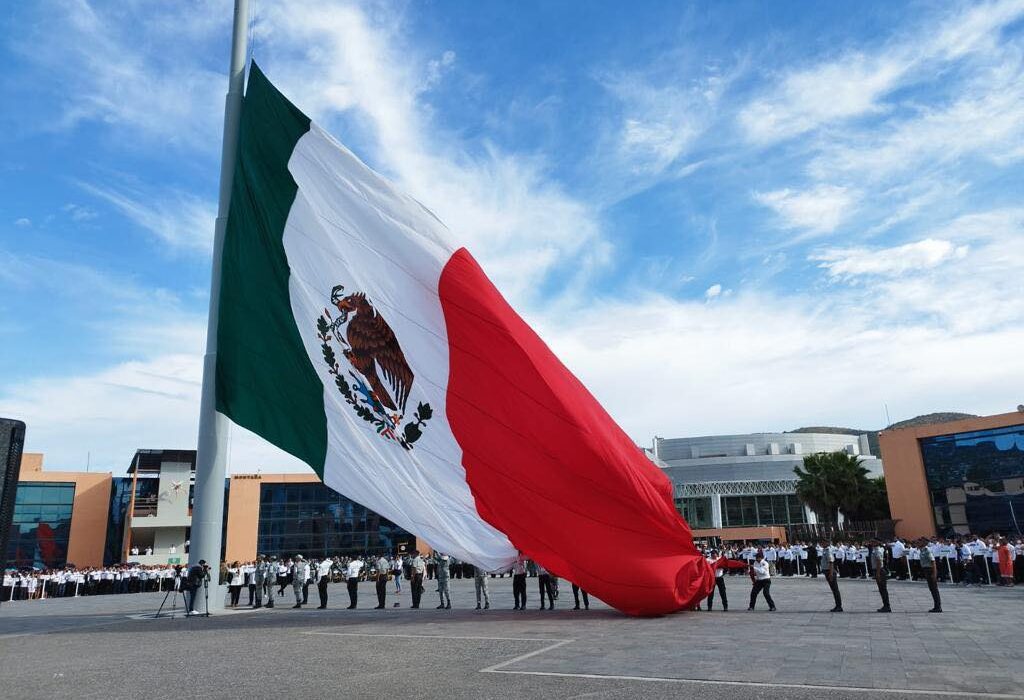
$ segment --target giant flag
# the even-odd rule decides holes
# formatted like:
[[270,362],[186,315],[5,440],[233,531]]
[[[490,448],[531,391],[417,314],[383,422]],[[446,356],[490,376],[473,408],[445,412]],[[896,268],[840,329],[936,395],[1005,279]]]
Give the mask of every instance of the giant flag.
[[289,102],[252,63],[244,99],[229,216],[223,250],[216,380],[217,410],[308,464],[329,486],[427,540],[433,547],[488,570],[507,569],[519,551],[623,612],[639,615],[662,614],[689,606],[709,592],[714,574],[694,547],[688,526],[673,507],[671,484],[503,298],[468,251],[453,245],[449,231],[430,211],[379,176]]

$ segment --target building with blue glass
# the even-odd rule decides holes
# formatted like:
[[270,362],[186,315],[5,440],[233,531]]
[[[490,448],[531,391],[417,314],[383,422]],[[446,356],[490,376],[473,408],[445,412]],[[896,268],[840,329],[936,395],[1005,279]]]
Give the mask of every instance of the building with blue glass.
[[892,515],[897,521],[897,533],[903,537],[977,535],[1000,534],[1014,537],[1024,534],[1024,411],[881,432],[880,439]]

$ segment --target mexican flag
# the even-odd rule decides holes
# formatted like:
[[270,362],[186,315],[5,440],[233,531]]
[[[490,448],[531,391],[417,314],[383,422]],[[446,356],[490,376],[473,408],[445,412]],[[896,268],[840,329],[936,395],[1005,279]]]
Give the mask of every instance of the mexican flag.
[[505,300],[469,252],[453,243],[453,235],[427,208],[395,188],[291,104],[252,63],[243,105],[239,146],[222,260],[216,389],[218,411],[308,464],[329,486],[423,538],[435,548],[489,571],[508,569],[519,551],[623,612],[658,615],[688,606],[708,593],[714,576],[693,544],[688,526],[674,508],[671,484]]

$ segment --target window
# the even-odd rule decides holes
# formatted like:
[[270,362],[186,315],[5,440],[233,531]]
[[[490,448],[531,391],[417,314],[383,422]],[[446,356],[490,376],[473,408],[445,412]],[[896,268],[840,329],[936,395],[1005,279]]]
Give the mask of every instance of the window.
[[677,498],[675,501],[677,509],[692,529],[713,528],[711,500],[709,497],[694,497],[692,498]]
[[795,495],[780,495],[738,496],[722,496],[723,527],[750,527],[776,525],[801,524],[806,522],[803,506]]
[[1024,521],[1024,490],[1019,486],[1024,475],[1024,424],[999,428],[931,437],[920,440],[920,447],[938,530],[945,536],[970,533],[984,535],[994,532],[1021,534],[1021,525]]
[[317,556],[394,551],[400,543],[412,542],[414,536],[377,514],[319,483],[261,484],[261,499],[259,521],[258,553],[288,556],[301,553],[308,557]]
[[20,482],[16,492],[14,513],[6,557],[8,566],[50,568],[64,567],[67,563],[67,552],[75,490],[74,482]]

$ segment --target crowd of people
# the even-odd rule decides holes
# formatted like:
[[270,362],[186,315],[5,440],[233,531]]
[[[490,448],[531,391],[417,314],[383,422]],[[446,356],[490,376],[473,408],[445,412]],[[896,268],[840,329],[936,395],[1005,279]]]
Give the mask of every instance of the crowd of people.
[[[898,539],[889,542],[840,540],[767,545],[733,544],[717,549],[702,545],[701,550],[715,569],[716,581],[705,607],[713,610],[716,593],[723,611],[728,609],[726,577],[746,574],[752,581],[748,610],[762,596],[772,612],[776,607],[770,591],[772,577],[824,577],[835,600],[834,613],[843,610],[838,582],[843,579],[874,579],[883,603],[880,613],[891,611],[886,584],[892,578],[927,582],[932,593],[935,612],[942,612],[938,582],[979,586],[1024,584],[1024,538],[968,537],[953,540],[939,538],[908,543]],[[526,610],[528,595],[527,579],[536,578],[541,610],[554,610],[559,591],[558,578],[520,553],[510,569],[489,573],[440,552],[425,556],[415,551],[402,555],[371,555],[306,559],[301,553],[288,558],[259,555],[255,561],[222,563],[218,580],[229,588],[229,607],[240,607],[243,592],[247,593],[246,607],[271,607],[291,589],[295,609],[308,605],[311,586],[317,590],[319,609],[327,608],[329,583],[345,581],[350,609],[358,607],[359,582],[373,581],[378,610],[385,608],[390,587],[394,593],[408,592],[412,608],[420,608],[427,581],[438,597],[437,609],[451,609],[451,579],[473,579],[477,609],[491,608],[488,579],[511,576],[515,610]],[[204,572],[180,566],[124,564],[100,568],[5,571],[0,601],[149,592],[185,592],[188,612]],[[574,609],[589,609],[589,595],[573,584]]]

